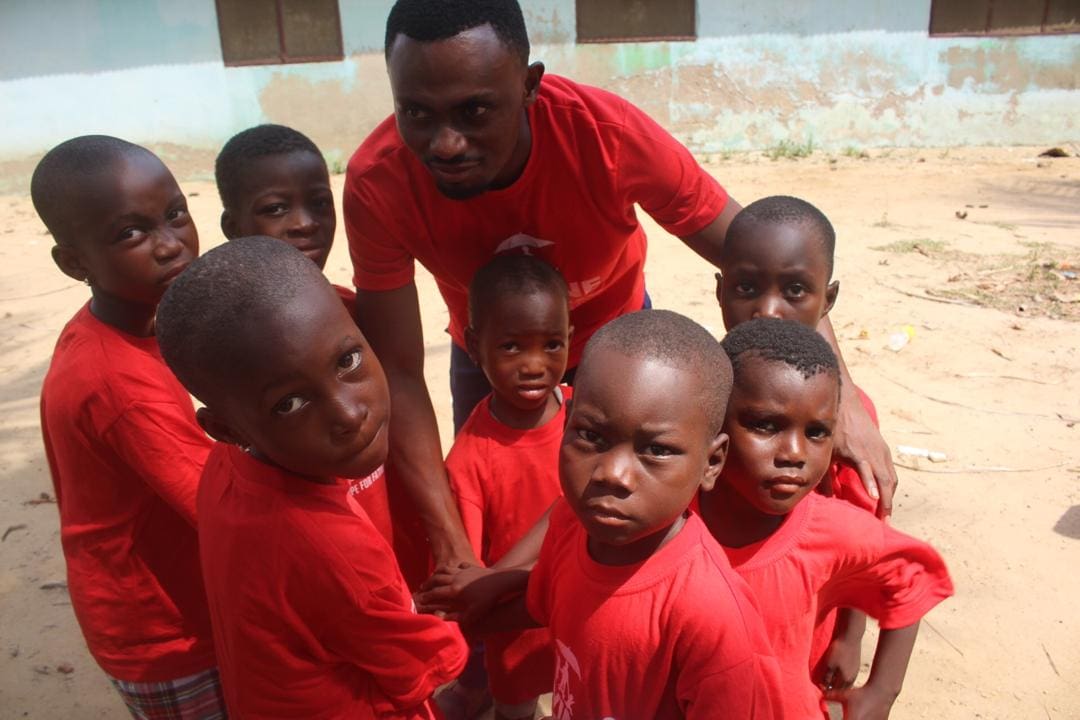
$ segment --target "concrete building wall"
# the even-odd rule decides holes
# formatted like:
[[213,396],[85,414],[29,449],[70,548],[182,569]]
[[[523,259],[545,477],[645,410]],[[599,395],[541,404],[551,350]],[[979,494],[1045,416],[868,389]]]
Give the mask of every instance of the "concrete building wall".
[[[1080,138],[1080,35],[1002,38],[931,38],[927,35],[930,1],[838,0],[758,0],[753,4],[698,0],[698,41],[576,45],[574,0],[522,0],[535,53],[550,71],[611,89],[636,102],[697,152],[763,148],[784,140],[813,143],[820,147],[1055,143]],[[392,110],[382,54],[384,23],[392,0],[340,0],[345,59],[339,62],[233,67],[222,63],[214,0],[5,0],[0,6],[0,174],[8,179],[23,175],[41,153],[65,138],[93,131],[114,134],[176,154],[212,155],[233,132],[260,122],[281,122],[308,132],[332,159],[344,160],[372,127]]]

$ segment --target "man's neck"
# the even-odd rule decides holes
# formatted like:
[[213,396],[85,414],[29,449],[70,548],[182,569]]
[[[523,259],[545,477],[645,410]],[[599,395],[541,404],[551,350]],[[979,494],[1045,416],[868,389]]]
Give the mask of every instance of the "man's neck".
[[532,131],[529,120],[527,109],[522,112],[521,122],[519,126],[518,137],[513,153],[510,159],[491,184],[490,189],[495,190],[503,189],[512,185],[521,177],[527,165],[532,149]]

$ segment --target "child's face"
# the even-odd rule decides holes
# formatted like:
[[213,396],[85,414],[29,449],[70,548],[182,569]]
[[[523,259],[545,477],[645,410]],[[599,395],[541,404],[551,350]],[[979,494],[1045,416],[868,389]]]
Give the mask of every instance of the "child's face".
[[103,293],[125,302],[155,307],[170,283],[198,256],[198,234],[187,208],[186,199],[171,173],[158,158],[148,153],[136,153],[116,161],[112,168],[102,172],[94,186],[75,202],[71,211],[74,220],[69,225],[72,242],[54,246],[53,256],[59,267],[72,278],[88,281],[97,293]]
[[698,373],[652,360],[629,357],[612,349],[596,348],[579,368],[574,398],[560,453],[560,477],[564,495],[587,531],[593,556],[632,562],[642,558],[642,547],[655,547],[655,535],[666,532],[684,512],[699,488],[710,490],[723,465],[727,439],[722,433],[710,433],[705,409],[697,398],[703,382]]
[[736,246],[728,248],[725,254],[727,259],[721,275],[717,274],[717,295],[726,329],[730,330],[745,321],[759,317],[774,317],[791,320],[813,327],[828,313],[836,299],[838,283],[829,283],[828,260],[821,240],[804,224],[757,223],[744,237],[728,238]]
[[560,381],[566,369],[571,331],[566,300],[551,292],[537,291],[526,294],[504,292],[493,306],[484,310],[484,316],[479,328],[470,328],[467,339],[473,357],[484,371],[494,391],[503,401],[520,410],[526,411],[544,407],[552,390]]
[[320,269],[324,268],[333,242],[336,225],[335,207],[326,164],[322,157],[305,150],[286,154],[266,156],[252,161],[244,173],[235,207],[226,210],[222,218],[222,229],[228,238],[263,235],[283,240],[306,254]]
[[805,495],[812,491],[830,466],[833,446],[832,434],[838,410],[838,382],[835,374],[826,371],[804,379],[800,371],[783,362],[747,357],[738,372],[725,420],[725,430],[730,438],[730,452],[720,482],[727,483],[753,507],[767,515],[783,515],[789,513]]
[[213,396],[224,401],[211,412],[225,424],[225,433],[203,423],[214,437],[250,447],[257,456],[295,473],[318,478],[367,476],[386,461],[389,397],[385,377],[379,361],[328,283],[317,281],[291,302],[286,313],[257,324],[249,334],[252,358],[239,378],[222,378],[227,386],[216,389]]

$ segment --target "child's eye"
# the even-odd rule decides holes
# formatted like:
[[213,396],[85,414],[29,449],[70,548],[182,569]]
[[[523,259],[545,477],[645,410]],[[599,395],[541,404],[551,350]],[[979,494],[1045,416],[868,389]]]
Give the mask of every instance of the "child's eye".
[[286,203],[277,202],[263,206],[257,212],[262,215],[279,216],[285,214],[288,210]]
[[349,352],[341,356],[338,361],[338,367],[342,374],[353,371],[361,365],[361,351],[357,349]]
[[507,342],[499,345],[499,349],[506,352],[516,352],[518,349],[518,344],[515,342]]
[[750,423],[750,427],[754,430],[759,432],[768,433],[776,432],[777,428],[776,424],[770,420],[757,420]]
[[601,443],[602,439],[598,434],[587,428],[579,428],[576,432],[579,438],[591,445],[597,445]]
[[402,113],[410,120],[420,120],[427,119],[428,115],[425,111],[415,107],[406,107],[402,109]]
[[806,434],[808,438],[818,440],[824,440],[831,436],[831,432],[829,428],[822,426],[817,426],[808,428]]
[[787,289],[787,295],[794,297],[801,297],[807,293],[807,288],[801,284],[796,283],[788,286]]
[[333,201],[332,197],[317,197],[312,202],[312,206],[319,210],[323,210],[333,207]]
[[171,222],[184,218],[188,215],[188,211],[186,207],[180,207],[170,210],[167,214],[166,219]]
[[675,451],[670,447],[663,445],[654,443],[649,445],[646,449],[646,453],[651,456],[658,457],[665,457],[674,455]]
[[560,351],[564,347],[564,343],[559,340],[552,340],[547,343],[545,347],[548,351]]
[[306,403],[300,396],[293,395],[282,399],[272,408],[272,412],[279,415],[289,415],[294,413],[301,409]]
[[751,295],[754,293],[755,289],[754,285],[750,283],[746,282],[740,282],[735,285],[735,289],[737,294],[742,295]]
[[473,120],[481,117],[486,114],[489,110],[487,106],[477,103],[470,103],[465,108],[465,115]]
[[128,227],[121,230],[117,237],[117,240],[122,242],[136,240],[142,238],[145,234],[141,228],[135,227]]

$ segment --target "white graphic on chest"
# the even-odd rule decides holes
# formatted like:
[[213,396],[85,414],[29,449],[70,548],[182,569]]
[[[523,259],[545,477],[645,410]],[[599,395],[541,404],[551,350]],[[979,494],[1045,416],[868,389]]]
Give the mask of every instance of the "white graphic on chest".
[[532,249],[540,249],[549,246],[554,245],[554,242],[533,237],[527,234],[522,233],[518,233],[506,239],[496,247],[494,254],[498,254],[515,250],[519,250],[526,255],[532,255]]

